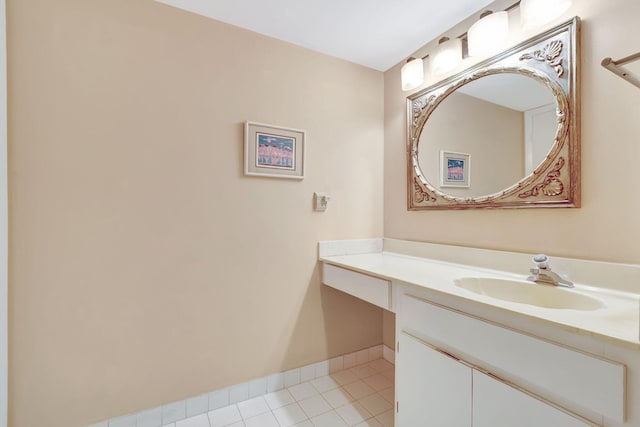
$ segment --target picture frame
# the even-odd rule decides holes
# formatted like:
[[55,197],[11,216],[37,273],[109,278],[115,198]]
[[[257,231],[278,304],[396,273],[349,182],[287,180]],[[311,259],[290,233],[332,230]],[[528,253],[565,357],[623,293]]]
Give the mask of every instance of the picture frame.
[[461,188],[470,188],[470,162],[471,158],[470,154],[440,150],[440,187]]
[[293,179],[304,179],[304,169],[306,132],[302,130],[248,121],[245,124],[245,141],[244,154],[245,166],[244,175],[251,176]]

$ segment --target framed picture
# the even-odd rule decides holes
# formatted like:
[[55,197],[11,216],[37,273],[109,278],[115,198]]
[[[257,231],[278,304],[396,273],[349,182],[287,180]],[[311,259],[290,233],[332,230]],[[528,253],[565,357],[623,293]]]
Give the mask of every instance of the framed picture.
[[277,126],[246,121],[245,126],[245,175],[295,179],[303,179],[304,171],[305,131]]
[[440,162],[441,166],[440,175],[440,187],[447,187],[470,188],[470,154],[445,151],[440,151]]

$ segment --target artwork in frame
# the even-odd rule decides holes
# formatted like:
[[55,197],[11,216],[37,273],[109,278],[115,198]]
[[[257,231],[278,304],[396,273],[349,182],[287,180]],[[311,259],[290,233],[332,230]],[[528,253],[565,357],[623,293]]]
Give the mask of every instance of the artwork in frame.
[[266,124],[246,121],[245,126],[245,175],[280,178],[299,179],[304,179],[304,156],[306,135],[305,131],[301,130]]
[[470,188],[470,154],[445,151],[440,151],[440,187]]

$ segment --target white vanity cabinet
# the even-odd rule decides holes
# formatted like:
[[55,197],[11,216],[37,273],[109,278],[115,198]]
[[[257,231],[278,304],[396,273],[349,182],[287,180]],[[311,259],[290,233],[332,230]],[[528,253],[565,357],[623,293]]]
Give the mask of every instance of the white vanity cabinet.
[[470,367],[461,363],[448,355],[433,348],[418,339],[403,332],[399,338],[399,345],[402,350],[397,354],[396,361],[397,366],[396,375],[398,408],[396,422],[396,426],[434,426],[471,427],[472,403],[472,371]]
[[[514,331],[429,302],[414,296],[401,293],[397,314],[396,396],[397,402],[396,426],[500,427],[526,426],[582,427],[602,425],[602,415],[624,422],[625,369],[623,365]],[[596,423],[592,423],[579,414],[560,407],[555,401],[568,399],[572,409],[577,407],[596,414]]]
[[[386,240],[367,252],[371,242],[328,242],[321,245],[319,252],[323,274],[323,283],[395,313],[396,321],[396,427],[436,426],[511,427],[515,426],[556,427],[594,426],[607,427],[640,427],[640,357],[638,299],[633,290],[640,279],[640,267],[578,260],[564,260],[595,282],[612,282],[612,287],[576,287],[576,294],[589,294],[591,298],[602,302],[601,307],[549,307],[543,304],[522,303],[471,292],[456,285],[458,280],[471,277],[490,280],[513,276],[507,271],[495,271],[474,266],[483,259],[489,269],[496,265],[525,265],[530,259],[519,254],[391,240]],[[454,258],[465,264],[451,262]]]
[[594,425],[559,409],[549,403],[532,396],[482,372],[473,370],[473,427],[541,427],[545,426],[564,427],[588,427]]
[[417,338],[402,332],[398,340],[400,350],[397,356],[397,390],[396,394],[398,403],[396,422],[397,427],[425,426],[442,427],[540,427],[544,426],[565,427],[587,427],[595,425],[576,417],[550,404],[479,370],[449,354],[435,348]]

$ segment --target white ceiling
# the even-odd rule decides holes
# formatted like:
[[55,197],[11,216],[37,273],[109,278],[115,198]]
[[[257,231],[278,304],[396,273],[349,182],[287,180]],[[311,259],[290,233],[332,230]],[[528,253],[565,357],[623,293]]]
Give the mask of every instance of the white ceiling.
[[378,70],[385,71],[405,59],[422,46],[489,4],[491,0],[276,0],[155,0],[160,2],[224,22]]

